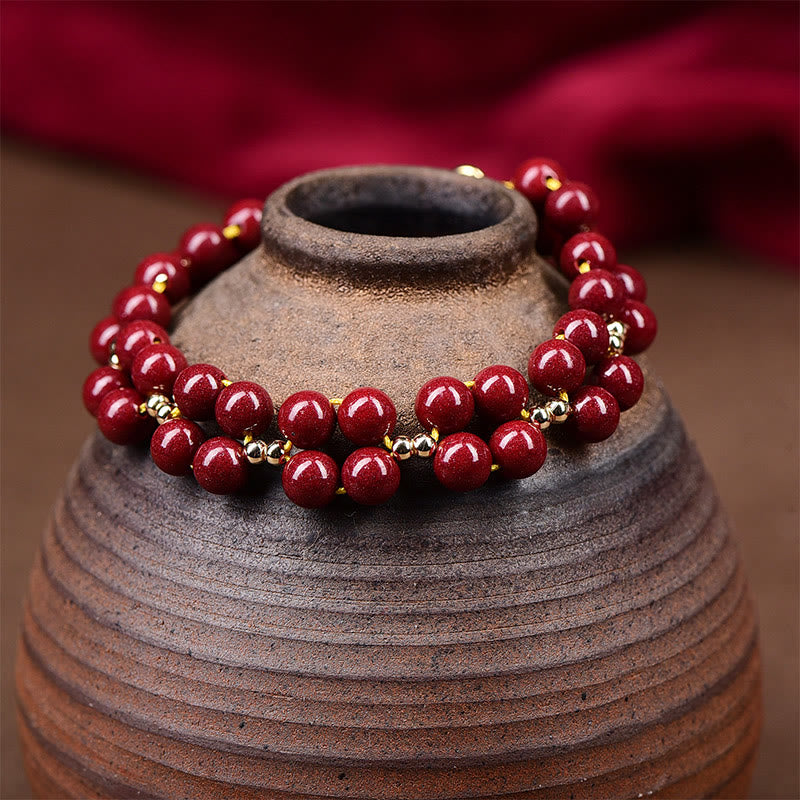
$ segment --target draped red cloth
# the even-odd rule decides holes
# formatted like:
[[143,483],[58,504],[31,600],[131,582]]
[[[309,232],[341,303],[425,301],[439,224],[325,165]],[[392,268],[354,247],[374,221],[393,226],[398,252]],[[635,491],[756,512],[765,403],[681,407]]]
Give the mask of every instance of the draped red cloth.
[[573,177],[593,185],[603,202],[598,228],[620,244],[674,240],[691,233],[705,234],[788,266],[798,264],[798,3],[763,2],[310,3],[14,2],[1,5],[2,120],[6,129],[58,147],[111,159],[134,168],[228,195],[263,195],[283,181],[314,168],[356,163],[479,164],[490,176],[508,177],[518,162],[534,154],[555,157]]

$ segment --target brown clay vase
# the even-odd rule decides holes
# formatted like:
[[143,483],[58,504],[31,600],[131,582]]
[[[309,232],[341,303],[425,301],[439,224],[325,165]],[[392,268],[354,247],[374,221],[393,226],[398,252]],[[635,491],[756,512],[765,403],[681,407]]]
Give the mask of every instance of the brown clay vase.
[[[455,495],[433,484],[422,461],[406,473],[399,494],[382,508],[357,507],[344,497],[324,511],[300,510],[283,497],[277,470],[259,470],[246,494],[225,499],[207,494],[193,482],[160,474],[144,449],[116,447],[97,435],[87,442],[52,517],[33,570],[18,660],[19,721],[29,779],[39,797],[276,798],[533,798],[744,797],[748,790],[760,729],[760,667],[753,605],[715,488],[657,380],[645,362],[647,392],[607,443],[579,447],[556,430],[545,467],[534,478]],[[414,432],[413,403],[417,387],[436,374],[470,378],[483,366],[501,362],[524,370],[531,347],[547,338],[565,306],[565,284],[533,251],[536,221],[527,200],[497,183],[424,168],[372,167],[328,171],[303,177],[273,193],[264,210],[264,246],[216,280],[182,310],[173,338],[191,360],[219,364],[231,378],[259,380],[277,401],[304,387],[339,396],[361,385],[377,385],[398,403],[398,432]]]

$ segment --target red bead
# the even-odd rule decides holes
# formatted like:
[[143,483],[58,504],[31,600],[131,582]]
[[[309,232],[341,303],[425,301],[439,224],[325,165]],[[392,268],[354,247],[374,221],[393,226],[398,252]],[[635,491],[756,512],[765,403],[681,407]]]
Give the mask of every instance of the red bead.
[[600,269],[593,269],[576,277],[569,289],[568,301],[571,308],[592,310],[599,314],[605,314],[615,316],[621,313],[627,296],[624,284],[618,276],[606,270]]
[[102,399],[110,392],[122,388],[130,388],[130,382],[126,373],[108,366],[95,369],[86,379],[83,385],[82,394],[84,404],[88,412],[96,417]]
[[100,404],[97,414],[99,428],[105,437],[116,444],[125,445],[138,443],[147,439],[151,432],[155,423],[146,413],[142,414],[139,410],[144,398],[133,389],[121,388],[112,391],[105,395]]
[[215,417],[221,428],[229,435],[235,437],[243,437],[248,434],[258,436],[266,430],[273,418],[274,410],[271,398],[267,391],[260,385],[249,381],[240,381],[223,388],[218,397],[215,406]]
[[638,270],[627,265],[618,264],[612,270],[622,281],[626,290],[626,294],[628,298],[642,302],[646,301],[647,293],[647,285],[645,279]]
[[593,232],[583,232],[575,235],[566,241],[561,251],[559,260],[562,271],[568,278],[573,279],[580,273],[578,268],[586,262],[593,269],[604,269],[613,270],[617,264],[617,258],[615,249],[609,240],[600,234]]
[[516,420],[505,423],[497,428],[490,439],[489,446],[494,460],[501,468],[500,474],[505,478],[518,479],[529,477],[539,470],[546,458],[547,448],[545,437],[537,426],[521,420]]
[[187,367],[181,371],[175,381],[173,388],[173,397],[179,409],[184,417],[194,420],[210,420],[214,418],[216,401],[223,387],[222,382],[225,378],[224,372],[211,364],[198,363]]
[[120,366],[129,371],[136,356],[143,348],[152,344],[160,343],[169,344],[170,340],[168,335],[164,328],[151,321],[141,320],[128,323],[123,326],[116,338],[115,345],[115,353],[118,357]]
[[394,430],[397,418],[395,406],[389,397],[383,391],[370,387],[362,387],[351,392],[344,399],[338,411],[338,424],[343,434],[353,443],[360,446],[378,444]]
[[110,349],[112,343],[119,332],[121,327],[116,317],[110,316],[99,321],[92,330],[89,339],[89,345],[92,356],[100,365],[107,365],[111,354]]
[[595,376],[599,385],[606,390],[616,399],[621,410],[625,411],[637,403],[642,393],[644,386],[644,378],[639,366],[632,358],[622,355],[602,360],[597,364]]
[[399,487],[401,475],[397,463],[387,451],[374,447],[359,448],[351,453],[343,464],[341,472],[342,483],[347,493],[355,502],[365,505],[377,505],[388,501],[395,493]]
[[579,349],[568,341],[553,339],[540,344],[534,351],[529,359],[528,370],[531,382],[538,391],[546,395],[558,395],[560,391],[570,392],[582,385],[585,375],[585,361]]
[[112,304],[112,313],[123,323],[138,320],[151,320],[163,328],[169,325],[171,317],[170,305],[165,296],[146,286],[136,285],[138,286],[127,287],[117,294]]
[[527,380],[518,370],[502,365],[495,365],[483,369],[474,378],[473,392],[479,413],[490,420],[497,422],[504,422],[518,417],[528,401],[529,391]]
[[535,206],[543,205],[551,190],[547,185],[547,181],[553,179],[562,183],[566,180],[563,168],[555,161],[543,158],[533,158],[522,163],[517,169],[513,178],[514,187],[523,194]]
[[206,491],[216,494],[232,494],[241,490],[247,481],[248,465],[244,449],[240,443],[227,437],[214,437],[199,445],[192,462],[193,472],[196,480]]
[[649,306],[636,300],[627,300],[624,305],[620,319],[628,326],[624,343],[624,352],[628,354],[635,354],[645,351],[652,343],[657,333],[657,318]]
[[152,459],[158,468],[169,474],[177,476],[190,474],[194,456],[206,437],[203,431],[196,423],[183,419],[174,419],[166,422],[158,427],[151,438],[150,449]]
[[278,414],[278,426],[284,436],[300,449],[316,449],[328,442],[333,432],[336,421],[336,416],[329,399],[320,392],[306,390],[294,393],[281,405]]
[[578,309],[566,313],[558,320],[553,329],[553,336],[561,335],[580,350],[587,364],[593,364],[606,355],[609,345],[609,333],[605,322],[597,313],[584,309]]
[[188,271],[177,254],[155,253],[142,260],[137,267],[134,274],[134,283],[151,287],[160,275],[166,275],[167,279],[166,284],[165,294],[170,303],[175,304],[189,295],[191,291],[191,285]]
[[582,225],[590,224],[594,219],[597,213],[598,203],[596,196],[592,189],[585,184],[577,182],[567,182],[560,188],[549,194],[545,202],[544,211],[547,220],[556,228],[566,233],[574,232]]
[[434,472],[439,481],[447,488],[458,491],[466,491],[478,488],[485,483],[491,472],[492,457],[488,445],[479,437],[469,433],[455,433],[442,440],[437,447],[434,458]]
[[572,426],[582,440],[589,442],[598,442],[606,439],[613,434],[618,425],[620,414],[620,408],[614,396],[604,388],[597,386],[582,386],[571,398],[572,413],[570,417]]
[[237,225],[240,229],[239,235],[233,240],[236,246],[246,252],[253,250],[261,243],[261,225],[263,201],[258,199],[247,198],[234,203],[227,211],[224,218],[224,226]]
[[306,508],[318,508],[329,504],[335,495],[339,477],[338,467],[331,457],[319,451],[306,450],[291,457],[284,468],[282,476],[282,484],[287,497],[297,505]]
[[428,430],[435,428],[442,434],[447,434],[462,430],[468,426],[474,413],[474,398],[468,387],[461,381],[451,377],[441,376],[430,380],[423,385],[417,395],[415,403],[415,413],[421,424]]
[[224,236],[220,227],[209,223],[202,223],[190,227],[183,235],[179,244],[179,254],[190,263],[188,268],[193,285],[201,285],[214,277],[229,267],[238,260],[239,254],[234,244]]
[[174,383],[179,373],[188,366],[186,359],[179,349],[169,344],[159,343],[146,346],[137,353],[131,368],[131,378],[138,391],[145,395],[155,393],[171,395]]

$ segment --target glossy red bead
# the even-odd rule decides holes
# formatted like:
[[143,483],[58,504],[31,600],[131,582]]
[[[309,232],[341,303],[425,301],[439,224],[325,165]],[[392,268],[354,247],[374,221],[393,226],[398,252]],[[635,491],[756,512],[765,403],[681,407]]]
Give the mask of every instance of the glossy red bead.
[[221,227],[210,223],[202,223],[190,227],[183,235],[180,240],[178,249],[181,256],[189,262],[188,269],[192,282],[195,286],[200,285],[210,280],[229,267],[238,260],[239,255],[235,245],[223,235]]
[[91,372],[83,384],[82,395],[84,405],[89,413],[96,417],[102,399],[109,393],[117,389],[130,388],[131,384],[126,373],[106,365]]
[[183,416],[192,420],[209,420],[214,419],[216,401],[223,387],[222,382],[225,378],[224,372],[211,364],[198,363],[187,367],[181,371],[175,381],[173,388],[173,396],[176,403]]
[[435,428],[443,435],[462,430],[468,426],[473,416],[475,403],[472,393],[463,382],[451,377],[441,376],[432,379],[425,383],[418,392],[415,403],[415,413],[422,426],[428,430]]
[[169,325],[171,317],[171,309],[168,301],[165,296],[146,286],[136,285],[138,286],[127,287],[117,294],[112,304],[112,313],[117,317],[121,324],[137,320],[150,320],[163,328]]
[[550,193],[546,199],[544,207],[544,213],[549,223],[559,230],[565,233],[572,233],[578,230],[581,226],[589,224],[595,219],[598,207],[598,202],[594,191],[585,184],[577,182],[567,182],[560,188]]
[[179,373],[187,367],[187,362],[182,352],[177,348],[169,344],[158,343],[145,346],[138,352],[131,367],[131,379],[138,391],[145,395],[155,393],[171,395],[174,383]]
[[174,304],[188,296],[191,292],[191,284],[188,271],[181,261],[179,254],[155,253],[142,260],[137,267],[134,274],[134,283],[151,287],[159,276],[165,275],[167,279],[164,293],[170,303]]
[[238,381],[222,389],[218,396],[215,406],[215,418],[224,432],[233,437],[243,437],[248,434],[258,436],[266,430],[273,418],[274,408],[270,395],[261,385],[249,381]]
[[609,240],[596,232],[581,232],[568,239],[564,244],[560,252],[559,261],[563,273],[571,280],[579,274],[579,267],[586,263],[593,269],[604,269],[613,270],[617,264],[617,257],[615,249]]
[[584,309],[578,309],[566,313],[558,320],[553,329],[553,336],[563,335],[566,340],[577,347],[581,352],[587,364],[593,364],[605,356],[609,346],[609,335],[605,321],[595,312]]
[[110,316],[101,320],[95,325],[90,334],[89,341],[90,352],[92,356],[99,365],[107,365],[111,354],[110,348],[112,343],[120,330],[120,324],[116,317]]
[[397,418],[395,406],[389,397],[383,391],[370,387],[362,387],[351,392],[345,397],[337,413],[338,424],[343,434],[353,443],[360,446],[379,444],[388,435],[394,431]]
[[434,472],[437,478],[445,487],[457,491],[466,491],[478,488],[486,482],[491,472],[492,457],[489,447],[482,439],[470,433],[463,432],[453,434],[440,441],[434,456]]
[[278,426],[284,436],[300,449],[317,449],[329,441],[336,423],[336,415],[328,398],[320,392],[305,390],[290,395],[278,410]]
[[606,439],[613,434],[618,425],[620,414],[620,409],[617,401],[610,392],[600,386],[582,386],[571,398],[572,413],[570,419],[572,427],[581,439],[588,442],[598,442]]
[[521,479],[531,476],[540,469],[546,458],[547,452],[547,444],[544,436],[538,427],[522,420],[508,421],[497,428],[490,438],[489,445],[493,459],[500,467],[500,476],[510,479]]
[[593,269],[588,272],[577,276],[570,287],[568,297],[569,306],[573,309],[588,309],[600,314],[615,316],[621,314],[627,295],[622,280],[615,274],[603,269]]
[[123,326],[116,337],[114,348],[121,367],[129,371],[136,356],[144,347],[157,343],[169,344],[170,340],[166,330],[152,321],[142,320],[128,323]]
[[493,365],[482,370],[474,377],[473,393],[479,413],[485,418],[494,422],[504,422],[518,417],[528,401],[529,391],[527,380],[518,370],[502,365]]
[[284,468],[282,475],[282,484],[287,497],[296,505],[306,508],[318,508],[329,504],[335,495],[338,486],[339,470],[332,458],[323,452],[312,450],[306,450],[291,457]]
[[139,410],[144,399],[136,390],[128,388],[122,388],[111,391],[103,397],[97,412],[98,426],[105,437],[116,444],[127,445],[138,443],[146,440],[152,431],[155,424],[146,413],[142,414]]
[[542,207],[551,190],[547,185],[548,180],[556,180],[563,184],[566,180],[565,173],[561,165],[551,159],[539,158],[532,158],[519,165],[513,177],[514,186],[520,192],[535,206]]
[[240,229],[240,233],[233,241],[240,250],[248,252],[254,249],[261,243],[261,226],[263,201],[255,198],[247,198],[234,203],[227,211],[224,218],[224,226],[237,225]]
[[401,477],[400,469],[395,460],[387,451],[374,447],[358,448],[348,456],[341,469],[342,483],[347,493],[355,502],[365,505],[377,505],[388,501],[396,492],[399,486]]
[[247,480],[248,464],[244,450],[240,443],[228,437],[214,437],[200,444],[193,458],[192,466],[195,479],[209,493],[225,495],[235,493],[244,488]]
[[531,382],[538,391],[546,395],[558,395],[560,391],[571,392],[583,383],[586,367],[582,352],[570,341],[553,339],[540,344],[534,351],[529,359],[528,370]]
[[629,354],[635,354],[645,351],[652,343],[657,333],[657,319],[653,311],[644,303],[634,300],[626,300],[620,318],[628,327],[624,343],[624,353]]
[[178,476],[190,474],[193,460],[200,446],[205,440],[205,435],[202,429],[194,422],[183,419],[174,419],[166,422],[158,427],[151,438],[150,449],[152,460],[160,470],[172,475]]
[[621,410],[625,411],[637,403],[642,393],[644,386],[644,378],[639,366],[632,358],[623,355],[605,359],[597,364],[595,375],[598,385],[605,389],[616,399]]
[[621,264],[617,264],[613,271],[622,281],[625,287],[627,298],[641,302],[645,302],[647,295],[647,285],[645,279],[638,270],[627,265]]

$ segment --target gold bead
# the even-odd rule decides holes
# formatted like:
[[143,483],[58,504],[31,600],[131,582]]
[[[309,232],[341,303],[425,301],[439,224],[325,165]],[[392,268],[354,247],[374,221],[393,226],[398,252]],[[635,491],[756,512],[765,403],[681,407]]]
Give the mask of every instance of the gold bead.
[[547,406],[537,406],[530,409],[530,421],[536,424],[543,430],[549,427],[551,423],[551,414]]
[[618,336],[623,337],[626,332],[626,326],[623,322],[616,320],[607,323],[607,329],[610,336]]
[[480,169],[472,165],[461,165],[456,167],[455,172],[461,175],[478,179],[481,179],[485,177],[485,173]]
[[235,224],[232,224],[227,226],[222,229],[222,235],[227,239],[231,240],[237,238],[241,233],[241,227]]
[[274,440],[265,447],[265,459],[271,466],[278,466],[286,460],[286,454],[284,450],[284,442],[280,440]]
[[624,342],[623,338],[615,334],[609,336],[609,346],[608,351],[609,355],[618,355],[622,353],[624,348]]
[[510,180],[503,180],[502,183],[504,187],[510,190],[514,190],[515,188],[515,184]]
[[562,399],[554,399],[546,403],[546,408],[549,413],[553,423],[562,423],[566,421],[570,412],[570,408],[568,403]]
[[588,273],[591,269],[591,265],[588,261],[584,261],[577,265],[577,270],[579,274],[584,274]]
[[170,399],[162,394],[153,394],[148,397],[145,404],[147,412],[150,416],[155,417],[157,408],[161,405],[170,403]]
[[414,451],[414,443],[408,436],[398,436],[393,441],[390,448],[394,458],[400,461],[406,460],[412,456]]
[[558,179],[553,177],[548,177],[545,182],[546,188],[551,191],[554,191],[562,187],[562,183]]
[[266,443],[261,440],[254,439],[244,444],[245,454],[249,463],[254,464],[262,463],[267,460],[267,455],[268,447]]
[[150,287],[156,292],[162,294],[166,291],[168,283],[168,275],[165,273],[159,273],[155,278],[153,283]]
[[233,383],[234,382],[226,378],[222,378],[220,382],[222,386],[227,388],[227,387],[232,385]]
[[116,353],[111,353],[109,360],[109,364],[113,369],[121,370],[122,368],[119,357]]
[[491,472],[495,472],[499,470],[500,470],[500,465],[496,463],[492,463],[490,469]]
[[159,425],[163,424],[172,419],[173,406],[168,402],[166,403],[162,403],[157,406],[155,412],[155,418]]
[[413,453],[422,458],[428,458],[432,456],[436,449],[436,441],[429,433],[422,433],[413,438]]
[[345,487],[341,486],[336,489],[335,492],[336,495],[346,495],[347,493]]
[[330,401],[332,407],[336,410],[341,406],[343,402],[343,398],[337,397],[329,398],[329,403]]

